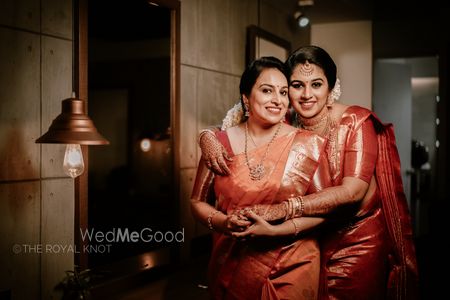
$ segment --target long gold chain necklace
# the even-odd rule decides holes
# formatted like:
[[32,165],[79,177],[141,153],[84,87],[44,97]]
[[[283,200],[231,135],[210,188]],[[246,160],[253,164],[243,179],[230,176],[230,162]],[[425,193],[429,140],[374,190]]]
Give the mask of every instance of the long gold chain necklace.
[[330,113],[328,113],[327,120],[327,122],[325,126],[320,135],[324,137],[330,138],[329,137],[330,133],[335,130],[336,124],[336,123],[332,118]]
[[263,164],[268,154],[268,153],[270,146],[273,142],[277,136],[281,128],[282,124],[281,121],[275,133],[268,144],[267,145],[266,149],[262,158],[260,162],[254,166],[251,166],[249,161],[248,154],[248,138],[249,134],[248,129],[248,122],[245,122],[245,154],[246,164],[249,170],[249,175],[251,179],[252,180],[257,181],[262,179],[265,175],[265,168]]
[[257,145],[254,140],[251,134],[247,134],[250,136],[250,140],[251,140],[253,145],[257,148]]

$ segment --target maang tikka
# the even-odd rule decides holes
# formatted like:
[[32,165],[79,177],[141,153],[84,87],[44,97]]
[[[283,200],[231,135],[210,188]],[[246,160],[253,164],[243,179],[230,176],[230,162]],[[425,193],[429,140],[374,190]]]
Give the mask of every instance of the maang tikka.
[[305,76],[311,76],[314,71],[314,67],[312,63],[311,65],[307,60],[304,64],[300,64],[300,73]]

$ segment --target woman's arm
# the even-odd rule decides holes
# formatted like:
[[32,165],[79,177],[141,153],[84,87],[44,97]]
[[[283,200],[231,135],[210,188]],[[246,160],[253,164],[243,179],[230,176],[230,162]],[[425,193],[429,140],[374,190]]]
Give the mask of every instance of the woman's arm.
[[216,209],[208,203],[208,196],[212,188],[214,176],[212,172],[206,167],[203,159],[201,159],[199,164],[191,198],[191,211],[194,217],[203,224],[212,230],[215,230],[226,234],[230,234],[234,231],[243,231],[252,223],[247,220],[234,215],[229,216]]
[[[335,212],[339,209],[348,207],[356,204],[362,200],[367,193],[371,181],[374,175],[377,156],[377,136],[371,119],[366,119],[361,126],[352,132],[347,141],[344,156],[344,166],[342,171],[344,175],[341,185],[335,186],[330,186],[331,182],[326,182],[326,178],[331,176],[324,173],[328,168],[322,165],[326,162],[321,160],[318,170],[315,175],[308,195],[303,196],[301,198],[292,198],[292,200],[303,203],[296,203],[297,206],[303,206],[301,216],[324,216],[329,215]],[[258,205],[251,208],[254,212],[268,221],[273,221],[300,216],[298,212],[292,214],[287,203],[288,199],[284,203],[269,205]],[[322,173],[320,176],[315,176]]]
[[304,215],[311,216],[317,216],[330,214],[338,209],[356,204],[362,200],[366,195],[375,172],[375,167],[378,154],[378,142],[377,135],[372,121],[369,117],[359,126],[350,132],[344,146],[343,161],[344,161],[342,169],[343,179],[341,184],[333,187],[328,187],[303,197],[304,211]]
[[234,232],[232,235],[239,238],[248,237],[277,237],[282,236],[297,235],[300,233],[305,233],[313,229],[324,222],[326,220],[323,218],[309,218],[311,217],[296,218],[284,221],[283,223],[275,225],[269,223],[261,217],[254,213],[250,211],[246,212],[246,217],[254,221],[253,225],[249,226],[245,231],[241,232]]
[[231,234],[236,231],[241,232],[247,228],[252,223],[247,220],[243,220],[234,215],[229,216],[216,209],[210,205],[202,201],[191,199],[191,210],[195,218],[210,229],[227,234]]
[[303,196],[303,203],[304,207],[303,212],[303,216],[325,216],[333,213],[338,209],[353,205],[361,201],[367,193],[369,187],[368,183],[358,178],[352,177],[344,177],[341,185],[332,187],[329,187],[315,193]]
[[[345,177],[341,186],[329,187],[315,193],[299,197],[292,198],[277,204],[261,204],[255,205],[246,209],[251,211],[265,220],[269,222],[304,216],[315,217],[323,217],[331,214],[341,208],[355,204],[363,199],[369,187],[368,183],[358,178],[350,177]],[[286,204],[290,201],[296,201],[295,206],[299,208],[303,206],[302,210],[297,209],[295,212],[291,212],[293,206]],[[239,210],[232,213],[238,216],[244,214],[244,210]]]

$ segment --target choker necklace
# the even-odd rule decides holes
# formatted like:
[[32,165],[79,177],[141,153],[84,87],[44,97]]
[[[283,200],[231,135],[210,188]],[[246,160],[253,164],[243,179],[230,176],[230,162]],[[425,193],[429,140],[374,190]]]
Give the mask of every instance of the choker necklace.
[[248,145],[248,138],[249,134],[248,129],[248,122],[245,122],[245,154],[246,164],[249,170],[249,175],[251,179],[252,180],[256,181],[260,180],[264,177],[265,173],[265,168],[263,164],[268,154],[268,153],[270,146],[273,142],[277,136],[281,128],[282,124],[281,122],[280,122],[278,127],[270,141],[267,145],[266,149],[262,158],[260,162],[254,166],[250,166],[247,147]]
[[333,127],[334,123],[331,118],[330,113],[327,107],[325,106],[319,114],[311,118],[307,119],[303,118],[298,114],[297,115],[297,121],[301,128],[302,128],[309,131],[314,131],[319,128],[323,126],[323,129],[320,135],[325,136],[330,132],[331,127]]
[[320,127],[326,122],[329,115],[328,107],[324,107],[317,115],[311,118],[303,118],[298,114],[297,113],[298,122],[302,128],[310,131],[314,131],[316,129]]

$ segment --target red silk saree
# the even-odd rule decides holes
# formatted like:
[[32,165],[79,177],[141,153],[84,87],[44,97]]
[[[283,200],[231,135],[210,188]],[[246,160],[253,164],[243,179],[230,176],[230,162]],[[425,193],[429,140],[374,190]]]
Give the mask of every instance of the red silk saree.
[[375,175],[377,188],[366,205],[358,210],[353,217],[343,217],[341,222],[334,222],[324,229],[320,239],[321,251],[321,278],[320,299],[414,299],[418,297],[418,275],[409,214],[400,174],[400,162],[392,126],[382,124],[376,116],[368,110],[357,106],[351,106],[344,113],[334,133],[330,137],[327,147],[327,156],[330,162],[330,172],[334,185],[341,185],[343,176],[357,177],[367,182]]

